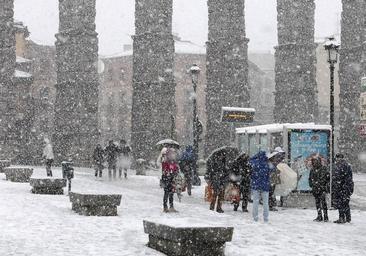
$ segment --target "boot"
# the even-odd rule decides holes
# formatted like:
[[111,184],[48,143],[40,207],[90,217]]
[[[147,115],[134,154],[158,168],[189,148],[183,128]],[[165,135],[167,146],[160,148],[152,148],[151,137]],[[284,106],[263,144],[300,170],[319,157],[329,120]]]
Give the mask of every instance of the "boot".
[[178,212],[177,209],[176,211],[174,207],[170,207],[169,210],[170,213],[177,213]]
[[234,203],[234,209],[232,210],[237,211],[238,210],[239,204]]
[[224,211],[222,209],[222,201],[220,197],[221,196],[219,196],[217,204],[217,209],[215,210],[219,213],[224,213]]
[[169,211],[168,207],[164,207],[163,212],[165,213],[169,213]]
[[324,212],[324,222],[328,222],[329,220],[327,210],[322,211]]
[[316,219],[313,220],[319,222],[323,221],[322,212],[319,208],[318,211],[317,209],[318,215]]
[[346,221],[343,213],[341,211],[339,214],[339,219],[333,222],[339,224],[344,224]]

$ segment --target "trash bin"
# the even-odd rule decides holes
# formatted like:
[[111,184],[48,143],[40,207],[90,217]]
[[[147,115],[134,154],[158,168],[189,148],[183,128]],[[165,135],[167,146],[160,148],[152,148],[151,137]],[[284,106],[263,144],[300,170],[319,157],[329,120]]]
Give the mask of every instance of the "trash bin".
[[142,159],[137,159],[136,162],[136,175],[144,175],[145,177],[146,173],[146,160]]

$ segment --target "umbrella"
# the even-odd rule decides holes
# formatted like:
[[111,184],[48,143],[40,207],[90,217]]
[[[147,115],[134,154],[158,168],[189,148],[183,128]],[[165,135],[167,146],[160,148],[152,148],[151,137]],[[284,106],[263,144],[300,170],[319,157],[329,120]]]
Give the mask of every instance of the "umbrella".
[[213,151],[209,156],[207,160],[213,163],[214,163],[220,159],[219,155],[225,155],[226,160],[226,164],[229,165],[235,161],[239,154],[239,150],[235,147],[229,146],[224,146]]
[[277,185],[276,184],[275,195],[278,196],[288,196],[292,191],[296,189],[297,185],[297,173],[286,164],[282,163],[277,165],[277,168],[280,172],[280,177],[281,183]]
[[160,141],[155,145],[158,146],[160,150],[164,147],[170,147],[174,148],[179,149],[180,147],[179,143],[171,139],[165,139]]

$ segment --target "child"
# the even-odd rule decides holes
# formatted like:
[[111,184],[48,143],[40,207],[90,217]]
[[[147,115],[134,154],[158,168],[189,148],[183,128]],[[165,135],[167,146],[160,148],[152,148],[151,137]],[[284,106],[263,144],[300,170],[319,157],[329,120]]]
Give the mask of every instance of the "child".
[[[177,212],[174,208],[173,202],[174,196],[174,180],[178,173],[179,169],[177,162],[177,155],[174,149],[168,148],[166,151],[165,157],[162,158],[162,183],[164,190],[163,204],[164,210],[165,213],[172,212]],[[167,203],[169,198],[169,210]]]

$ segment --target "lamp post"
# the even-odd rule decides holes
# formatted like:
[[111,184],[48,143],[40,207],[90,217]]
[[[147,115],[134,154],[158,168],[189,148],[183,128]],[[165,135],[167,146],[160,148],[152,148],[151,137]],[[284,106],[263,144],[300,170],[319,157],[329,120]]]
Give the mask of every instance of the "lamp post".
[[334,37],[333,37],[328,38],[328,39],[324,45],[324,47],[328,54],[327,55],[327,60],[330,66],[330,123],[332,130],[332,136],[331,155],[331,160],[333,165],[334,161],[334,129],[334,79],[335,65],[338,61],[338,52],[340,45],[335,39]]
[[199,121],[197,113],[197,88],[198,80],[201,70],[196,64],[194,64],[190,67],[189,71],[191,78],[193,86],[194,93],[193,98],[193,153],[194,157],[193,170],[193,185],[199,185],[196,182],[198,175],[198,165],[197,160],[198,162],[199,144]]

